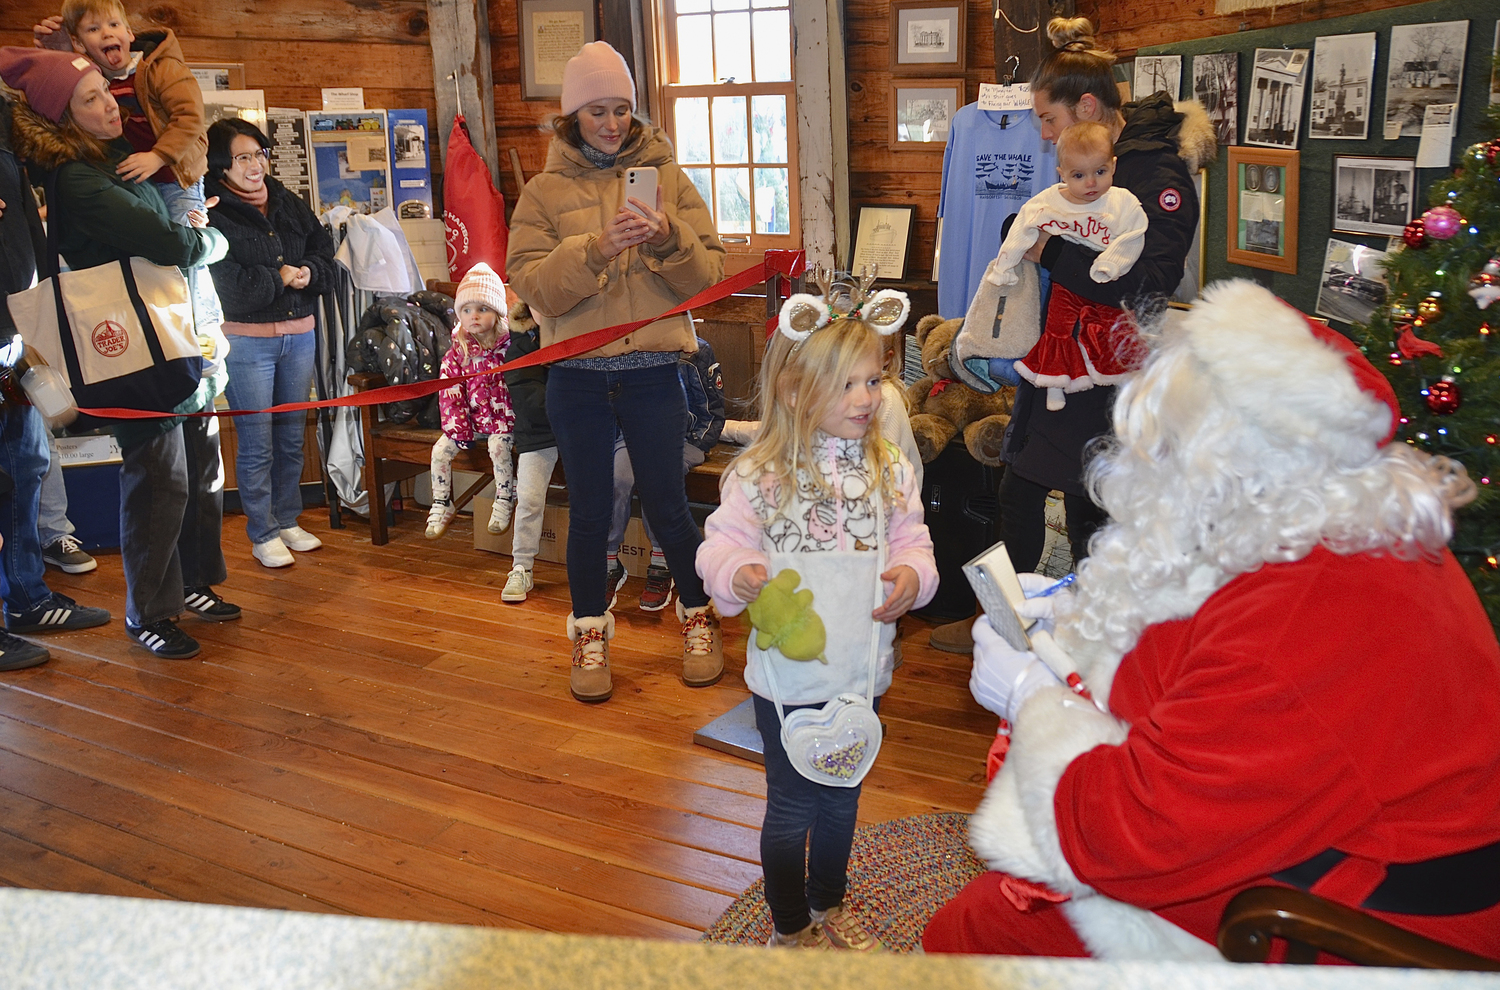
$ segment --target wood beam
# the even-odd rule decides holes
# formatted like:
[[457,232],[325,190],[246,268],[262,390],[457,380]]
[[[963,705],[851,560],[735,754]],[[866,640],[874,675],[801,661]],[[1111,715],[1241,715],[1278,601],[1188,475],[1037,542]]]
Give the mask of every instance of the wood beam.
[[641,0],[601,0],[602,19],[600,37],[620,53],[629,67],[636,87],[637,108],[650,108],[650,91],[649,50],[645,42],[646,36]]
[[[1046,22],[1055,16],[1072,17],[1075,9],[1073,0],[993,0],[993,21],[996,82],[1003,81],[1007,74],[1015,72],[1015,81],[1022,82],[1029,80],[1042,61],[1053,50],[1046,36]],[[1015,67],[1012,57],[1019,58],[1019,71]]]
[[427,0],[433,63],[433,83],[437,106],[437,119],[431,124],[442,142],[444,162],[453,120],[462,105],[473,145],[488,167],[492,181],[499,185],[498,160],[488,15],[485,0]]
[[849,239],[849,164],[848,121],[843,34],[843,6],[841,0],[791,0],[794,35],[794,77],[796,81],[802,234],[809,262],[841,267],[847,263]]

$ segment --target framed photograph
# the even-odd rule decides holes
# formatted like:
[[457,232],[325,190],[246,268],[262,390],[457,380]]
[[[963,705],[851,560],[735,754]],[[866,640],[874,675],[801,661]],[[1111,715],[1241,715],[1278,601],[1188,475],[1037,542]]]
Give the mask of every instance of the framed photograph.
[[1170,302],[1190,304],[1200,296],[1204,283],[1204,274],[1206,262],[1206,245],[1204,237],[1208,210],[1207,195],[1207,169],[1201,169],[1192,176],[1199,203],[1199,216],[1190,247],[1185,259],[1183,279],[1170,298]]
[[[1500,65],[1492,68],[1490,87],[1489,103],[1492,105],[1500,103]],[[1500,58],[1500,21],[1497,21],[1492,52],[1492,58]]]
[[1159,55],[1157,56],[1137,56],[1134,61],[1134,92],[1143,96],[1159,92],[1167,92],[1175,102],[1179,97],[1182,69],[1182,55]]
[[879,280],[901,280],[905,278],[909,249],[915,226],[914,220],[916,209],[915,205],[863,205],[858,208],[858,218],[854,233],[849,271],[857,275],[865,268],[878,271]]
[[1238,129],[1238,53],[1219,53],[1195,56],[1192,65],[1193,94],[1205,107],[1216,130],[1218,143],[1223,146],[1236,144]]
[[264,90],[216,90],[203,92],[205,126],[229,117],[238,117],[256,125],[264,131],[266,124],[266,114]]
[[1420,136],[1426,107],[1431,104],[1458,104],[1460,97],[1460,88],[1469,21],[1465,20],[1422,24],[1395,25],[1392,29],[1386,86],[1384,139],[1391,140],[1407,136]]
[[1355,140],[1367,140],[1376,49],[1376,34],[1370,33],[1318,37],[1315,42],[1308,133],[1309,138]]
[[1377,307],[1383,304],[1387,292],[1386,274],[1381,266],[1387,256],[1385,252],[1360,244],[1329,238],[1320,278],[1315,312],[1319,315],[1348,324],[1368,323]]
[[519,0],[518,9],[522,99],[530,101],[559,100],[562,89],[563,71],[567,63],[584,45],[596,40],[594,4],[588,0]]
[[1413,194],[1415,187],[1415,160],[1410,158],[1385,158],[1334,156],[1334,208],[1331,229],[1341,232],[1398,236],[1413,217]]
[[965,80],[961,78],[947,79],[897,79],[890,82],[889,99],[890,115],[889,148],[894,151],[930,150],[941,153],[945,148],[952,119],[965,102]]
[[1232,263],[1292,274],[1297,270],[1297,237],[1299,154],[1295,151],[1232,146],[1228,152],[1228,191],[1227,260]]
[[964,72],[966,63],[966,4],[955,0],[892,0],[890,7],[890,69],[892,73],[906,75],[951,75]]
[[187,66],[203,91],[220,90],[240,90],[244,88],[244,63],[218,63],[188,62]]
[[1292,149],[1297,146],[1309,49],[1259,49],[1255,51],[1253,74],[1247,98],[1247,110],[1244,140],[1246,144]]

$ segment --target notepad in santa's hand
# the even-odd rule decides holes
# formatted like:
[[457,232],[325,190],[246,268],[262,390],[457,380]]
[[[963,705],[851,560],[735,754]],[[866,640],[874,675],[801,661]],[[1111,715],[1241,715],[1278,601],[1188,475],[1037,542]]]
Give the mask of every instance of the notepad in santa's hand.
[[989,624],[1013,649],[1028,652],[1032,647],[1027,631],[1035,621],[1018,615],[1017,608],[1025,596],[1004,543],[1002,540],[964,564],[962,569],[983,608]]

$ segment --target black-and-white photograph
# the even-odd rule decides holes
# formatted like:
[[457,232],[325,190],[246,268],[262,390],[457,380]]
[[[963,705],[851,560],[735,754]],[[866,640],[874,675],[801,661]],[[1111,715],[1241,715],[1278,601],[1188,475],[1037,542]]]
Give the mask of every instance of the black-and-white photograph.
[[1386,275],[1381,265],[1387,256],[1385,252],[1363,245],[1329,238],[1319,282],[1319,291],[1315,309],[1315,314],[1346,323],[1368,323],[1376,308],[1384,302],[1386,295]]
[[1397,25],[1392,28],[1385,101],[1384,138],[1390,140],[1405,136],[1420,136],[1426,107],[1431,104],[1457,104],[1459,100],[1469,21],[1465,20],[1424,24]]
[[1192,65],[1193,94],[1205,107],[1216,130],[1218,143],[1222,145],[1234,145],[1238,130],[1238,53],[1219,53],[1195,56]]
[[426,142],[425,127],[418,124],[396,124],[393,129],[393,140],[396,164],[424,161]]
[[1302,110],[1306,71],[1310,53],[1307,49],[1259,49],[1255,51],[1253,75],[1247,98],[1247,109],[1244,140],[1246,144],[1292,149],[1297,148]]
[[1379,158],[1335,156],[1334,209],[1332,229],[1352,233],[1398,235],[1412,218],[1416,160],[1408,158]]
[[1136,100],[1157,92],[1166,92],[1175,100],[1179,99],[1182,68],[1182,55],[1166,55],[1164,56],[1138,56],[1134,61],[1134,92]]
[[1308,123],[1308,138],[1355,140],[1367,140],[1376,48],[1376,34],[1370,33],[1318,37],[1315,42]]

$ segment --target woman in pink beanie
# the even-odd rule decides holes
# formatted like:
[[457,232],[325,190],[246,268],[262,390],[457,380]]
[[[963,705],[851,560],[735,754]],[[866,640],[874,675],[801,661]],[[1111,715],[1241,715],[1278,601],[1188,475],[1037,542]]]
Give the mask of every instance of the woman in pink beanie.
[[[513,288],[537,319],[543,346],[666,311],[720,280],[725,254],[702,196],[675,162],[671,145],[661,130],[635,114],[635,85],[623,57],[605,42],[586,45],[565,67],[561,105],[544,170],[528,182],[513,215],[506,268]],[[717,682],[723,667],[719,622],[694,568],[701,535],[689,512],[680,460],[688,410],[676,368],[680,353],[697,350],[690,316],[683,314],[649,324],[609,344],[551,366],[546,405],[568,479],[570,515],[567,565],[573,609],[566,630],[574,645],[569,689],[579,701],[602,702],[612,695],[608,642],[615,632],[606,583],[606,543],[612,516],[614,437],[622,433],[636,476],[643,510],[661,544],[680,594],[678,615],[683,624],[682,679],[691,687]],[[654,166],[660,178],[655,202],[625,201],[625,171]]]

